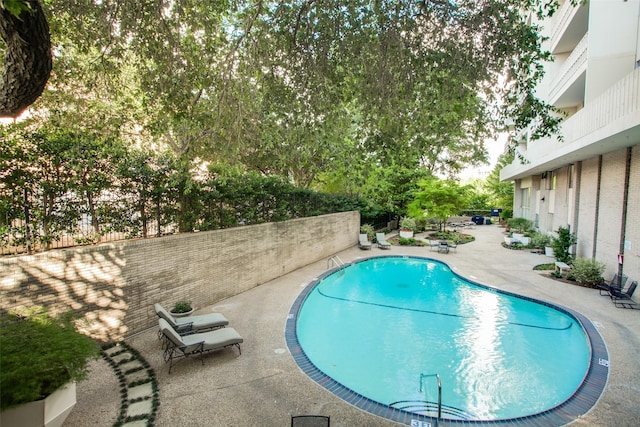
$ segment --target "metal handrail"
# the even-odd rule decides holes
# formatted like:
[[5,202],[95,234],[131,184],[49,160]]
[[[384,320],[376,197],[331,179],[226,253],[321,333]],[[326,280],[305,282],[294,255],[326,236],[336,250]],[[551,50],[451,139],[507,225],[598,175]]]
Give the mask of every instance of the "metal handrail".
[[336,266],[341,267],[345,265],[343,261],[340,259],[338,255],[334,255],[327,260],[327,268],[330,268],[331,266],[332,261]]
[[424,378],[433,377],[435,376],[437,380],[438,392],[438,405],[437,420],[441,419],[442,407],[442,387],[441,380],[439,374],[425,374],[421,373],[420,376],[420,387],[419,392],[422,393],[423,389],[423,380]]

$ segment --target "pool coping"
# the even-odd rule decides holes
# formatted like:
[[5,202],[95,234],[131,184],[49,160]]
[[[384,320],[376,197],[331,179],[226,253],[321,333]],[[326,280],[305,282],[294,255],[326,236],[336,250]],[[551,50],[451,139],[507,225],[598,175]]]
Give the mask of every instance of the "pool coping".
[[[290,353],[301,370],[310,378],[321,386],[346,402],[366,412],[403,424],[417,427],[444,426],[541,426],[562,426],[574,421],[589,412],[599,400],[607,384],[609,373],[609,359],[607,347],[599,332],[590,320],[580,313],[557,304],[499,289],[465,277],[454,270],[446,262],[427,257],[408,255],[383,255],[363,258],[326,271],[307,284],[292,305],[287,318],[285,329],[285,337]],[[585,332],[590,345],[590,359],[587,371],[580,385],[569,398],[554,407],[538,413],[521,417],[496,420],[466,420],[438,419],[434,417],[410,412],[374,401],[346,387],[321,371],[308,359],[298,340],[296,328],[298,313],[308,295],[322,279],[338,271],[357,263],[378,258],[413,258],[432,261],[445,265],[457,276],[473,284],[495,292],[520,298],[551,307],[572,316]]]

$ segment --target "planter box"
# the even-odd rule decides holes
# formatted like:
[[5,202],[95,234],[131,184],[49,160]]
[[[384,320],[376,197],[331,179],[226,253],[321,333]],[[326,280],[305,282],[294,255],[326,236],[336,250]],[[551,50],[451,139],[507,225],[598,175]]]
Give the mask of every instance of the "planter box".
[[549,257],[554,257],[554,252],[552,247],[546,246],[545,249],[545,255]]
[[521,243],[526,246],[528,246],[530,243],[531,239],[528,237],[526,237],[522,234],[517,233],[513,233],[512,236],[513,239]]
[[46,398],[42,400],[27,403],[17,407],[9,409],[0,413],[0,425],[8,427],[30,427],[34,426],[45,427],[61,427],[76,403],[76,383],[72,382],[60,388]]
[[400,230],[399,234],[401,238],[413,238],[414,234],[414,232],[413,231],[405,230]]

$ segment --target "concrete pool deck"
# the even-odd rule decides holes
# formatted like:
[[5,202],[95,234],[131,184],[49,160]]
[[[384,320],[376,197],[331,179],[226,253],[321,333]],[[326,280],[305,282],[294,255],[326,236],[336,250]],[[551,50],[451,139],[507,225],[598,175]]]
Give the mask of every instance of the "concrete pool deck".
[[[128,339],[127,344],[138,351],[154,369],[159,388],[159,407],[156,414],[155,426],[289,426],[291,415],[314,414],[331,416],[331,426],[396,426],[400,424],[364,412],[338,398],[307,377],[299,368],[287,348],[284,331],[288,314],[297,296],[308,283],[328,269],[327,258],[207,308],[200,309],[199,313],[216,311],[225,314],[231,324],[244,338],[241,355],[234,349],[227,349],[206,356],[203,367],[198,359],[187,359],[176,363],[170,375],[164,362],[156,327]],[[372,249],[368,251],[360,250],[357,245],[337,254],[345,262],[376,255],[417,255],[444,261],[459,274],[475,281],[512,292],[564,306],[580,313],[592,321],[604,339],[611,357],[608,383],[600,400],[592,410],[571,424],[577,426],[640,426],[640,311],[617,308],[597,291],[553,280],[546,273],[533,271],[535,265],[552,262],[552,258],[524,251],[512,251],[502,247],[503,229],[496,225],[483,225],[464,231],[477,237],[475,242],[458,246],[457,250],[445,254],[422,247],[393,246],[390,250]],[[121,408],[118,380],[110,366],[102,359],[92,364],[89,379],[78,384],[78,403],[65,423],[64,427],[113,426]],[[125,425],[142,426],[147,422],[137,421]]]

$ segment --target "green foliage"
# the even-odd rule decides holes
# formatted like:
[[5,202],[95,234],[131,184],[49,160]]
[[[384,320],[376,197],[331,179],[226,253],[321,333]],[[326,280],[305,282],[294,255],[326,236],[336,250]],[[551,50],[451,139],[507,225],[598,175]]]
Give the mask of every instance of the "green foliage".
[[571,233],[569,229],[564,227],[559,227],[558,231],[557,229],[558,236],[553,238],[551,242],[551,246],[554,251],[554,255],[557,261],[561,262],[570,263],[573,257],[569,252],[570,247],[576,243],[577,243],[577,238],[574,233]]
[[530,245],[535,248],[543,248],[550,245],[551,240],[551,236],[545,233],[542,233],[536,232],[531,236],[531,240]]
[[544,271],[555,270],[555,264],[553,263],[548,263],[544,264],[536,265],[533,269],[533,270],[540,271]]
[[366,234],[368,238],[369,241],[373,241],[375,237],[375,231],[373,225],[369,224],[362,224],[360,228],[360,233]]
[[0,10],[5,9],[14,16],[19,17],[23,11],[31,11],[31,5],[24,0],[2,0],[0,3]]
[[572,268],[567,277],[572,279],[581,284],[592,285],[592,286],[602,282],[602,275],[606,268],[605,264],[594,259],[577,258],[572,261]]
[[456,181],[432,178],[419,181],[420,190],[415,193],[414,199],[409,205],[408,213],[413,217],[435,217],[439,220],[441,230],[450,216],[455,215],[465,207],[467,203],[467,194],[468,188],[459,185]]
[[173,306],[171,310],[171,312],[176,313],[184,313],[188,312],[192,310],[192,306],[190,301],[182,300],[181,301],[177,301]]
[[413,218],[409,217],[403,217],[401,221],[400,222],[400,229],[403,230],[411,231],[415,232],[417,230],[417,226],[416,222]]
[[501,212],[500,217],[505,221],[512,218],[513,216],[513,210],[510,208],[506,208]]
[[511,209],[513,204],[514,183],[509,181],[503,183],[500,179],[500,170],[512,162],[514,157],[513,155],[506,155],[502,154],[498,158],[496,165],[485,181],[484,186],[491,196],[490,200],[492,207],[501,208],[503,209],[502,213],[505,219],[512,217]]
[[76,330],[72,313],[67,313],[56,317],[48,316],[46,312],[37,310],[24,317],[12,314],[0,320],[0,364],[2,368],[0,372],[1,410],[44,398],[69,381],[80,381],[87,377],[87,365],[90,360],[99,357],[100,348],[96,342]]
[[406,238],[400,237],[399,239],[399,243],[400,245],[411,246],[415,246],[417,245],[417,241],[413,238]]
[[457,244],[462,244],[471,242],[475,240],[473,236],[453,231],[439,231],[430,235],[430,239],[445,240],[451,241]]
[[525,218],[512,218],[507,220],[507,224],[512,231],[516,231],[520,233],[525,233],[533,228],[533,222]]

